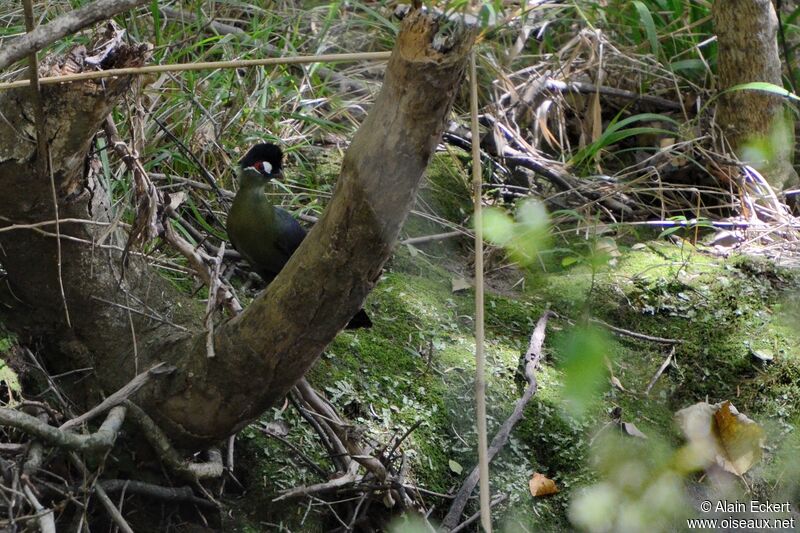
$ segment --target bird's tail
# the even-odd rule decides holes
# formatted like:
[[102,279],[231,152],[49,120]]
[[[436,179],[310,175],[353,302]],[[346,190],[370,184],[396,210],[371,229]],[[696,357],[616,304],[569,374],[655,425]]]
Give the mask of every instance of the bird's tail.
[[372,327],[372,321],[366,313],[364,309],[360,309],[353,317],[344,329],[352,330],[353,329],[368,328]]

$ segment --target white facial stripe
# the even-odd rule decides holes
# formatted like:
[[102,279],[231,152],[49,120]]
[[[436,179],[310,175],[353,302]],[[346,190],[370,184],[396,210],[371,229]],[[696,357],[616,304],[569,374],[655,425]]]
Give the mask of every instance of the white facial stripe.
[[272,172],[272,168],[271,164],[265,161],[263,161],[262,163],[261,161],[262,168],[264,173],[269,174],[273,173]]

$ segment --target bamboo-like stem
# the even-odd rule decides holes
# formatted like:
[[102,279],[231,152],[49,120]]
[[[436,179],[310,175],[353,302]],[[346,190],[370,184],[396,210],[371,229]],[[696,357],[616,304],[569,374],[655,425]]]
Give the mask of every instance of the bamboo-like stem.
[[[365,61],[385,61],[389,59],[391,52],[386,52],[373,52],[317,55],[307,56],[292,56],[280,58],[267,58],[247,60],[241,60],[154,65],[78,73],[62,76],[39,78],[39,85],[55,84],[92,79],[97,79],[129,75],[141,75],[153,73],[243,68],[257,66],[322,63],[335,63]],[[29,86],[30,81],[26,79],[10,82],[0,83],[0,90]]]
[[[62,254],[60,232],[58,200],[52,168],[52,163],[46,133],[46,122],[43,107],[38,74],[38,65],[37,52],[33,51],[29,56],[29,73],[28,82],[30,87],[36,125],[37,157],[38,169],[41,174],[48,174],[50,178],[55,221],[57,259],[57,267],[59,287],[62,299],[67,327],[71,328],[70,315],[65,293],[62,271]],[[32,0],[24,0],[23,4],[26,32],[29,34],[35,30],[35,20],[33,12]]]
[[[34,110],[34,117],[36,122],[37,144],[37,156],[40,174],[46,174],[48,159],[47,138],[45,128],[45,118],[43,110],[38,73],[38,64],[37,53],[33,52],[28,56],[29,68],[28,84],[31,88],[31,98]],[[27,33],[32,32],[35,28],[35,21],[32,4],[32,0],[24,0],[23,4],[25,24]]]
[[470,55],[470,100],[472,144],[472,165],[475,241],[475,333],[476,355],[476,375],[475,388],[478,442],[481,524],[487,533],[492,532],[488,458],[487,454],[488,442],[486,417],[484,331],[483,237],[482,218],[482,174],[481,170],[476,63],[474,50]]

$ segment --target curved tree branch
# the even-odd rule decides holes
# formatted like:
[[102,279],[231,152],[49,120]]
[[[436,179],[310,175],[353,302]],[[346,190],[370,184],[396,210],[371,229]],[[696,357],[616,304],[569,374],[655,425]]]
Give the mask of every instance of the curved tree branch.
[[[70,395],[86,407],[98,403],[101,392],[117,390],[136,375],[136,370],[162,361],[176,369],[171,375],[149,382],[132,398],[177,446],[197,450],[224,439],[260,415],[269,406],[280,400],[314,363],[321,352],[360,307],[376,281],[413,202],[421,177],[437,144],[460,83],[476,30],[448,20],[442,26],[436,16],[415,11],[404,19],[381,92],[347,152],[333,198],[327,210],[278,277],[242,314],[215,328],[213,358],[207,357],[206,336],[202,329],[203,308],[177,291],[132,254],[122,276],[120,245],[126,240],[99,224],[69,224],[62,229],[62,273],[67,301],[73,316],[71,325],[64,323],[53,237],[28,230],[0,232],[0,260],[8,273],[9,291],[0,286],[0,313],[10,307],[6,322],[24,337],[45,340],[43,354],[52,372],[78,367],[94,367],[94,387],[75,383]],[[87,169],[86,158],[92,137],[130,82],[128,78],[88,81],[43,87],[42,94],[61,217],[107,222],[114,219],[107,194]],[[0,94],[0,217],[6,224],[33,223],[54,218],[48,176],[38,176],[28,91],[15,89]],[[120,46],[103,67],[142,62],[146,49]],[[180,323],[188,329],[177,331],[168,324]]]
[[121,406],[117,406],[112,408],[102,425],[95,433],[88,435],[81,435],[58,429],[35,417],[14,409],[0,407],[0,424],[18,428],[48,443],[68,450],[81,451],[104,451],[110,448],[114,443],[125,418],[126,408]]
[[67,13],[46,24],[40,26],[28,33],[15,39],[11,42],[3,45],[0,49],[0,70],[51,44],[60,39],[102,20],[106,20],[118,14],[136,7],[146,4],[150,0],[99,0]]
[[215,358],[205,358],[206,349],[198,338],[192,342],[192,375],[184,374],[182,388],[148,399],[158,407],[149,409],[173,433],[182,433],[186,439],[211,442],[221,439],[261,414],[264,409],[280,400],[314,363],[322,351],[357,311],[377,279],[414,200],[420,180],[444,128],[444,123],[464,74],[466,59],[474,38],[474,29],[449,23],[448,31],[461,27],[461,31],[449,36],[440,34],[438,18],[417,11],[406,17],[387,68],[384,83],[375,103],[347,151],[331,204],[276,279],[243,313],[215,331]]

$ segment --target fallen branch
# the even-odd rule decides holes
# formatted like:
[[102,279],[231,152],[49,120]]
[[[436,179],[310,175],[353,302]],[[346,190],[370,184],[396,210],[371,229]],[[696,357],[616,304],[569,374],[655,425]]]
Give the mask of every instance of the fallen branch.
[[173,372],[174,368],[166,366],[164,363],[159,363],[148,370],[137,375],[129,382],[98,405],[85,413],[62,424],[59,428],[61,431],[77,426],[106,411],[120,404],[134,394],[154,376]]
[[655,96],[645,94],[641,94],[621,89],[605,86],[598,86],[593,84],[580,82],[565,82],[552,79],[548,79],[544,84],[547,89],[563,93],[592,94],[598,93],[607,96],[633,101],[639,103],[645,103],[661,109],[673,111],[683,111],[684,109],[681,103],[671,100]]
[[350,459],[344,446],[333,431],[321,417],[316,417],[313,409],[303,398],[295,387],[289,397],[292,404],[303,418],[312,426],[329,455],[334,464],[335,468],[340,472],[347,471],[350,467]]
[[138,481],[119,479],[100,480],[98,483],[107,493],[111,493],[123,491],[128,494],[136,494],[161,500],[172,502],[188,502],[199,506],[211,508],[218,508],[214,502],[196,496],[190,486],[176,487],[165,487],[149,483]]
[[[477,520],[480,516],[480,512],[476,512],[468,518],[463,522],[451,530],[450,533],[456,533],[464,530],[470,525]],[[503,494],[498,496],[490,502],[490,507],[494,507],[505,501],[508,497],[507,495]]]
[[668,355],[663,362],[649,383],[644,392],[645,395],[649,395],[651,390],[657,381],[666,369],[671,363],[675,353],[676,347],[673,345]]
[[[530,339],[529,347],[524,357],[524,371],[528,385],[520,399],[516,402],[512,413],[502,424],[495,435],[487,452],[489,463],[503,447],[506,443],[514,427],[523,416],[524,410],[538,388],[535,372],[541,358],[541,351],[545,336],[546,325],[549,318],[555,314],[547,310],[538,321]],[[447,531],[452,531],[457,527],[466,505],[478,482],[479,474],[477,465],[467,477],[458,491],[442,524],[442,528]]]
[[[22,470],[23,474],[29,477],[33,476],[43,463],[44,457],[44,447],[41,441],[36,440],[31,443],[26,455]],[[42,412],[37,417],[42,423],[47,423],[48,419],[48,415]]]
[[334,491],[347,486],[356,482],[358,478],[357,473],[359,466],[357,462],[353,461],[348,471],[344,474],[327,482],[306,486],[295,487],[282,492],[280,496],[276,497],[271,501],[276,502],[286,500]]
[[148,3],[149,0],[98,0],[81,8],[69,12],[57,18],[51,22],[40,26],[28,33],[15,39],[9,43],[5,43],[0,50],[0,70],[53,43],[66,36],[74,33],[97,22],[108,19],[120,13]]
[[349,431],[345,424],[331,406],[324,402],[307,381],[303,378],[297,383],[296,388],[299,393],[313,408],[317,414],[323,416],[344,446],[352,459],[360,464],[376,476],[380,482],[386,481],[388,476],[385,466],[377,459],[364,451],[357,439],[357,432]]
[[61,430],[46,423],[34,417],[13,409],[0,407],[0,424],[17,428],[47,443],[67,450],[83,452],[92,451],[104,451],[112,448],[125,417],[126,411],[124,407],[118,406],[111,409],[105,421],[95,433],[87,435],[80,435]]
[[636,332],[615,326],[614,326],[596,318],[590,318],[590,322],[604,327],[617,334],[629,337],[652,342],[666,344],[681,344],[685,341],[679,339],[675,339],[659,337]]
[[398,245],[414,245],[437,241],[461,236],[470,235],[466,232],[460,231],[453,231],[425,236],[414,237],[399,241]]
[[143,435],[166,467],[173,473],[186,480],[194,482],[204,478],[216,478],[222,476],[224,467],[219,451],[210,450],[208,463],[194,463],[184,460],[158,425],[139,407],[127,399],[123,404],[129,408],[132,420],[137,424],[142,431]]
[[26,497],[38,515],[38,521],[41,533],[56,533],[55,521],[52,509],[46,509],[39,501],[36,497],[28,484],[24,484],[23,491]]
[[[94,489],[97,496],[106,511],[117,526],[124,533],[134,533],[133,530],[124,518],[119,510],[111,500],[102,486],[94,483]],[[73,464],[78,467],[84,478],[89,478],[90,474],[82,460],[74,453],[70,453],[69,456]]]

